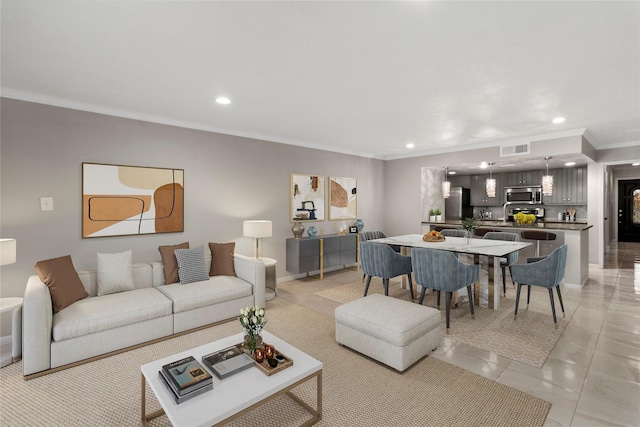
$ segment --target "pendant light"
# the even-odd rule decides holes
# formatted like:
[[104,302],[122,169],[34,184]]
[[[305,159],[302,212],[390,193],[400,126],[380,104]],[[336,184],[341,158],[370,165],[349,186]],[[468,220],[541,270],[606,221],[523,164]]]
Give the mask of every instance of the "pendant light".
[[546,156],[542,158],[546,161],[546,174],[542,178],[542,194],[545,196],[551,196],[553,193],[553,175],[549,175],[549,160],[553,157],[549,156]]
[[449,166],[444,166],[445,172],[445,179],[443,183],[442,184],[442,189],[443,197],[445,198],[449,198],[450,196],[450,183],[447,178]]
[[494,162],[488,162],[488,164],[490,168],[490,176],[491,177],[486,180],[486,191],[487,197],[491,198],[495,198],[496,196],[496,179],[492,179],[492,166],[496,163]]

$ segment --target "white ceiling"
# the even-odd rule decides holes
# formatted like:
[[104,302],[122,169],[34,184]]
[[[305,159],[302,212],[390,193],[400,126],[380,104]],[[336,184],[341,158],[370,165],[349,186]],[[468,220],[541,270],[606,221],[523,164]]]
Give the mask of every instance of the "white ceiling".
[[[1,74],[2,96],[291,144],[387,159],[497,145],[500,141],[586,131],[589,140],[597,149],[640,145],[640,1],[537,2],[326,2],[46,1],[1,0],[2,63]],[[228,96],[233,103],[224,107],[213,102],[217,96]],[[566,122],[557,126],[550,121],[557,116],[566,116]],[[408,142],[416,144],[412,151],[404,147]]]

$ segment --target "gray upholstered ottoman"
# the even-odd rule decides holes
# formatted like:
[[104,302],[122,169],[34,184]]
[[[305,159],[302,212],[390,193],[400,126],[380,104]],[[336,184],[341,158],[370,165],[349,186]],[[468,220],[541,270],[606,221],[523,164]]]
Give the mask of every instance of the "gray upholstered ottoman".
[[353,349],[389,366],[399,371],[403,371],[439,345],[440,337],[440,311],[433,308],[398,299],[377,294],[372,294],[336,308],[335,313],[337,342]]

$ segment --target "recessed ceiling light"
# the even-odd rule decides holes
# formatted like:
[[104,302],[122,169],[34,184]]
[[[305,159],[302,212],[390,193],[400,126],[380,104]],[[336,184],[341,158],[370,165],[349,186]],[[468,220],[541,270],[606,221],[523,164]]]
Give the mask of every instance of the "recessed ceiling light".
[[454,175],[457,173],[454,171],[449,171],[448,174],[450,175]]
[[567,162],[566,161],[565,166],[573,166],[577,163],[575,162]]
[[226,105],[231,103],[230,99],[226,97],[217,97],[215,101],[219,104],[221,104]]
[[551,121],[555,124],[559,124],[565,122],[566,119],[563,117],[558,117],[556,118],[555,118]]
[[634,162],[636,163],[632,163],[632,166],[640,166],[640,162]]
[[414,143],[407,143],[406,146],[407,148],[411,148],[410,149],[415,147]]

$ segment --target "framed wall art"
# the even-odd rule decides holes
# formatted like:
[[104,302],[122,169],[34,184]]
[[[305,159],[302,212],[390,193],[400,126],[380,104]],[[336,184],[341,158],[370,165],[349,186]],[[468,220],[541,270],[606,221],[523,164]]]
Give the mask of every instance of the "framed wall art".
[[180,232],[184,232],[184,169],[179,169],[83,163],[82,168],[82,238]]
[[357,219],[357,179],[353,178],[339,177],[329,177],[330,184],[329,193],[329,220]]
[[295,174],[291,174],[290,185],[290,221],[321,221],[325,220],[325,176]]

